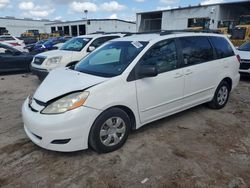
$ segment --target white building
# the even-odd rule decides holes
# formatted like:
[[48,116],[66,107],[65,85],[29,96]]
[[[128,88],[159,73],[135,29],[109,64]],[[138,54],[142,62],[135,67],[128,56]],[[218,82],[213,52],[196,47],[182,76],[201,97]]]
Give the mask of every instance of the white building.
[[250,1],[243,1],[241,2],[236,2],[216,4],[192,6],[175,8],[174,9],[157,11],[149,12],[137,13],[137,31],[141,32],[145,31],[168,30],[176,30],[187,29],[193,25],[193,23],[200,19],[204,19],[208,20],[208,25],[210,29],[218,29],[218,24],[222,21],[237,20],[242,15],[250,15]]
[[13,17],[0,17],[0,32],[6,30],[12,35],[17,37],[28,30],[37,30],[41,33],[44,33],[46,30],[45,24],[52,23],[51,21],[47,20],[36,20],[25,18],[27,19],[20,19]]
[[59,21],[42,20],[24,19],[20,19],[13,17],[0,17],[0,33],[3,33],[6,29],[11,35],[19,37],[23,33],[29,30],[36,30],[40,33],[51,33],[57,31],[62,31],[66,35],[74,36],[87,34],[101,31],[106,32],[136,32],[136,23],[117,19],[92,19],[72,21],[63,22]]
[[84,20],[72,21],[64,22],[52,23],[46,24],[46,32],[49,33],[56,31],[62,31],[66,35],[75,36],[88,34],[96,32],[102,32],[100,31],[107,32],[135,32],[136,30],[136,23],[117,19],[86,19],[88,20]]

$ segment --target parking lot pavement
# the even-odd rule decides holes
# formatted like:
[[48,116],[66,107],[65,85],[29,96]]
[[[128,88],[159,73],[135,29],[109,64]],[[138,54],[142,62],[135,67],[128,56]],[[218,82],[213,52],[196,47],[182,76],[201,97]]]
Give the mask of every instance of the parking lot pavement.
[[203,105],[147,125],[139,130],[132,133],[124,147],[112,153],[99,155],[91,150],[69,153],[61,153],[44,150],[34,145],[25,135],[21,117],[21,105],[28,94],[33,93],[39,83],[36,77],[31,75],[14,75],[10,76],[0,76],[0,187],[103,187],[202,187],[250,187],[250,79],[244,79],[233,93],[227,106],[222,110],[216,111],[208,109]]

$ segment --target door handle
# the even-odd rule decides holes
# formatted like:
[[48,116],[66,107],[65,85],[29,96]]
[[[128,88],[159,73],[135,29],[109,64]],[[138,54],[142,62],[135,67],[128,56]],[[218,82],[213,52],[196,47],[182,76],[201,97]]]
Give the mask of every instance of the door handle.
[[186,69],[185,75],[189,75],[193,73],[189,68],[187,71]]
[[179,73],[176,73],[174,77],[174,78],[178,78],[183,77],[183,74]]

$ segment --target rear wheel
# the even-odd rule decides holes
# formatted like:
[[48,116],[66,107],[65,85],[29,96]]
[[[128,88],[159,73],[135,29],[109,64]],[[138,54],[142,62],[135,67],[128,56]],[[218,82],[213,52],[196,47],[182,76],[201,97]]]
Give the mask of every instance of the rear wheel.
[[212,101],[208,103],[208,106],[213,109],[219,109],[223,108],[227,104],[229,97],[230,93],[230,89],[229,85],[226,81],[222,81],[218,87],[217,87],[214,97]]
[[129,116],[122,110],[118,108],[113,108],[104,112],[98,117],[94,123],[90,132],[89,139],[89,143],[91,147],[99,153],[105,153],[114,151],[118,149],[123,146],[127,139],[130,130],[131,124]]

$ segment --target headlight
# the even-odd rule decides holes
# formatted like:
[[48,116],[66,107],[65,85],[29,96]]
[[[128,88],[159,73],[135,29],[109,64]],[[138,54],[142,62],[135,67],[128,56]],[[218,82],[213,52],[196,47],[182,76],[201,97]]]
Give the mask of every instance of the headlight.
[[83,91],[85,92],[78,92],[71,94],[59,99],[56,101],[52,103],[46,107],[45,108],[41,113],[44,114],[58,114],[66,112],[77,108],[82,106],[85,102],[89,95],[89,92]]
[[46,62],[45,64],[48,66],[55,66],[59,64],[62,58],[63,57],[52,57],[54,58],[49,58]]

